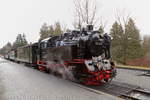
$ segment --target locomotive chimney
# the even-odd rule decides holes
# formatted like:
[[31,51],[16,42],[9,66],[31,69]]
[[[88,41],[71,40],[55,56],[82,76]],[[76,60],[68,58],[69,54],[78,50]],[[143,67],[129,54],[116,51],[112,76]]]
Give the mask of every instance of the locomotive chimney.
[[87,25],[87,31],[93,31],[93,25]]

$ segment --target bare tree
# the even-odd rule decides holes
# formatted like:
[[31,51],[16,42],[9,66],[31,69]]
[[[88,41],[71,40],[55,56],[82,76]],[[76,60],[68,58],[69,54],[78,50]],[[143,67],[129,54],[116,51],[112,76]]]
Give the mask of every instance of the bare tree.
[[74,23],[74,27],[81,29],[81,27],[85,24],[89,24],[94,25],[94,24],[96,21],[96,12],[97,14],[96,0],[74,0],[75,10],[75,17],[74,21],[75,19]]
[[132,14],[126,11],[128,10],[125,9],[121,10],[121,11],[117,9],[116,8],[115,14],[115,18],[118,23],[123,27],[124,30],[126,26],[127,25],[130,18],[134,18],[130,15]]

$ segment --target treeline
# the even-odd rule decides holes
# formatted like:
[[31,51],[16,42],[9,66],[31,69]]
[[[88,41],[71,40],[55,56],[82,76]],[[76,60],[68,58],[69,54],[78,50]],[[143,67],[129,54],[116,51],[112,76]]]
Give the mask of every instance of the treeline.
[[[139,58],[146,56],[150,56],[150,36],[144,36],[144,38],[141,37],[140,32],[136,25],[135,24],[134,20],[131,18],[130,17],[127,21],[127,23],[122,25],[120,22],[116,21],[113,24],[110,30],[110,34],[112,38],[112,48],[111,46],[112,59],[119,63],[125,64],[129,61],[134,59]],[[68,29],[63,29],[60,24],[61,23],[57,22],[53,25],[49,25],[45,23],[42,25],[39,33],[40,37],[39,40],[45,39],[46,38],[50,36],[54,36],[59,35],[65,31],[70,32],[70,30]],[[18,47],[23,46],[28,44],[28,42],[26,39],[26,38],[25,34],[18,34],[15,41],[11,44],[9,41],[3,48],[0,49],[0,54],[5,54],[12,49],[14,49]],[[104,28],[104,27],[100,25],[99,29],[100,33],[101,34],[105,33]]]
[[18,34],[15,41],[12,43],[9,42],[0,49],[0,54],[3,55],[9,52],[10,50],[15,49],[17,48],[28,44],[28,42],[27,42],[25,34]]
[[127,19],[127,23],[124,26],[119,23],[120,22],[115,21],[111,28],[110,33],[113,39],[112,42],[112,53],[113,57],[116,61],[121,63],[126,64],[126,62],[133,59],[138,58],[143,56],[142,43],[142,37],[140,36],[140,32],[138,28],[137,28],[133,19],[131,18],[130,17],[128,21]]
[[122,25],[120,22],[116,21],[114,22],[110,31],[110,33],[113,39],[112,40],[112,58],[119,63],[126,64],[130,61],[135,60],[133,59],[141,58],[147,56],[150,58],[150,36],[144,36],[144,38],[141,37],[140,32],[136,25],[135,24],[134,20],[131,18],[129,18],[126,22],[126,23]]
[[[118,15],[116,16],[116,20],[113,24],[110,30],[110,34],[112,38],[112,48],[111,46],[112,59],[119,63],[126,64],[130,61],[135,60],[133,59],[141,58],[145,57],[150,59],[150,36],[147,36],[141,37],[140,31],[137,27],[135,22],[132,18],[128,16],[126,17],[122,15]],[[102,20],[97,20],[99,19],[97,15],[97,5],[96,0],[74,0],[74,7],[75,13],[73,25],[76,28],[80,29],[84,26],[82,25],[90,24],[94,25],[99,26],[99,30],[100,34],[106,33],[105,32],[105,25],[102,24],[102,21],[100,25],[95,24],[99,22]],[[59,22],[57,22],[52,25],[49,25],[45,23],[42,26],[39,33],[40,37],[39,40],[45,39],[46,38],[50,36],[55,36],[65,32],[70,32],[70,30],[66,28],[62,28],[62,27]],[[4,54],[11,50],[24,45],[27,45],[28,43],[24,34],[19,34],[14,42],[15,43],[7,43],[4,47],[0,49],[0,54]],[[121,17],[119,16],[123,16],[123,18]]]
[[[143,60],[147,59],[146,60],[150,61],[150,35],[147,35],[143,37],[142,36],[139,29],[138,29],[134,20],[130,17],[125,20],[121,21],[120,18],[114,22],[110,30],[110,36],[112,37],[111,50],[112,55],[112,59],[118,63],[123,64],[130,64],[127,62],[132,62],[132,60],[134,60],[138,58],[141,58]],[[102,25],[100,25],[99,30],[100,34],[104,34],[105,32],[105,27]]]
[[56,36],[61,34],[65,32],[70,32],[70,29],[66,28],[62,28],[61,24],[59,23],[61,22],[57,22],[53,25],[47,25],[47,23],[44,23],[41,28],[40,31],[39,35],[40,33],[40,39],[39,40],[45,39],[46,38],[50,36]]

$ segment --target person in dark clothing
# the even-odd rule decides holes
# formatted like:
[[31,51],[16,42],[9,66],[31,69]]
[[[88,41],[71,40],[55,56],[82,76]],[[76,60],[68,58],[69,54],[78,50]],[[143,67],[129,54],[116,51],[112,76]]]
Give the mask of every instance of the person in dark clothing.
[[111,38],[106,32],[103,37],[104,38],[104,42],[105,56],[106,60],[107,59],[111,58],[110,50],[111,42]]

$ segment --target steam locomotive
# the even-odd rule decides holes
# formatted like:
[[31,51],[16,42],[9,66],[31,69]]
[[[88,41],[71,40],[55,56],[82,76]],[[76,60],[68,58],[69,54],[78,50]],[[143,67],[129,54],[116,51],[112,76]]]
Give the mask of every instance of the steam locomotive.
[[92,25],[88,25],[86,29],[85,28],[80,31],[76,30],[73,31],[69,33],[65,33],[58,36],[50,36],[50,37],[40,41],[36,43],[30,44],[26,46],[20,47],[14,50],[11,50],[5,57],[5,58],[19,63],[22,62],[26,64],[34,67],[42,71],[45,71],[62,77],[70,80],[82,83],[88,85],[99,85],[103,82],[110,82],[116,75],[116,70],[115,65],[112,60],[111,62],[110,47],[110,38],[106,33],[104,36],[100,35],[99,31],[93,31],[93,27]]

